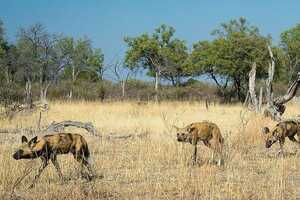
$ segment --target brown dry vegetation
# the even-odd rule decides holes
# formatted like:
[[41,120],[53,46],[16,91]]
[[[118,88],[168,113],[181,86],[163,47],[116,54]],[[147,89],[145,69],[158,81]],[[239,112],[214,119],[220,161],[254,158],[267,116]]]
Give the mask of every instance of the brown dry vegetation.
[[[35,188],[27,190],[40,164],[40,160],[34,161],[34,171],[19,184],[11,196],[14,199],[157,199],[300,199],[300,158],[299,147],[286,140],[285,149],[289,154],[284,158],[276,158],[275,154],[278,149],[278,144],[273,145],[271,149],[265,149],[260,130],[263,125],[273,125],[274,122],[251,113],[241,114],[241,106],[237,105],[233,106],[215,105],[206,110],[203,103],[172,102],[157,104],[152,103],[140,104],[129,102],[112,103],[88,102],[53,102],[50,109],[47,113],[43,113],[42,124],[46,125],[54,121],[75,120],[93,123],[103,135],[114,134],[120,135],[131,134],[144,134],[148,137],[125,139],[101,139],[78,129],[69,129],[69,131],[80,133],[87,139],[92,153],[93,163],[98,175],[105,176],[89,182],[78,177],[78,165],[71,155],[65,155],[58,157],[63,173],[69,179],[62,186],[52,165],[48,166],[39,180]],[[207,163],[210,156],[211,151],[201,144],[199,145],[198,158],[200,162],[198,166],[189,165],[192,149],[191,145],[176,142],[175,133],[170,129],[171,125],[183,126],[189,123],[203,120],[210,120],[218,124],[225,139],[225,166],[219,167]],[[12,159],[12,154],[20,143],[21,135],[15,134],[2,134],[0,139],[0,199],[9,199],[12,187],[16,179],[22,175],[24,169],[31,161],[17,161]],[[0,128],[36,127],[38,113],[30,116],[18,116],[10,122],[5,120],[0,121]],[[299,106],[290,104],[287,109],[285,117],[294,116],[299,113]]]

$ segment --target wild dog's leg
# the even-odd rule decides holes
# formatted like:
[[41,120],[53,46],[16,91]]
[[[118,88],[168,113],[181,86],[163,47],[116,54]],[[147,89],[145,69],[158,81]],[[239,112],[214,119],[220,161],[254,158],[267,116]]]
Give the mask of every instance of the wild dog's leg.
[[285,138],[281,137],[283,138],[279,138],[280,149],[278,153],[277,152],[277,156],[282,155],[284,157],[283,147],[285,140]]
[[82,164],[83,160],[82,157],[79,152],[76,152],[73,154],[76,161],[80,163],[80,173],[82,177],[83,175],[83,162]]
[[40,176],[44,169],[47,167],[48,163],[48,159],[44,157],[41,157],[42,160],[42,164],[38,170],[38,172],[36,176],[35,176],[33,181],[29,188],[33,188],[37,180]]
[[196,164],[197,154],[197,141],[198,140],[194,139],[193,138],[192,143],[194,146],[194,151],[192,161],[192,165],[195,165]]
[[63,182],[63,177],[59,164],[57,160],[57,156],[54,154],[51,155],[51,160],[54,166],[61,181]]
[[212,146],[209,141],[205,140],[203,142],[208,148],[212,149],[211,161],[210,159],[209,163],[214,163],[215,155],[215,148],[212,148]]
[[[215,162],[215,158],[216,154],[217,154],[219,158],[218,157],[218,161],[217,163],[219,166],[223,164],[222,146],[222,144],[217,141],[219,140],[213,140],[213,139],[209,141],[203,141],[206,146],[212,149],[212,156],[210,162],[210,163],[214,163]],[[210,141],[214,142],[211,145]]]
[[224,164],[223,157],[223,144],[218,143],[216,146],[216,150],[219,156],[218,165],[219,166],[223,165]]
[[300,144],[300,132],[296,133],[296,134],[298,138],[298,140],[294,137],[296,136],[288,136],[289,140],[291,140],[293,142]]
[[298,142],[300,143],[300,131],[296,133],[296,134],[298,138]]
[[300,142],[296,140],[294,136],[288,136],[289,140],[291,140],[293,142],[300,143]]
[[89,179],[91,179],[96,176],[96,175],[91,165],[91,163],[89,163],[89,162],[85,157],[82,162],[83,165],[86,166],[86,167],[88,170],[90,174],[89,177]]
[[78,152],[74,154],[74,158],[80,163],[80,172],[82,177],[86,177],[85,176],[83,172],[84,165],[85,166],[86,166],[88,170],[92,175],[91,177],[90,173],[87,178],[89,179],[87,180],[91,180],[94,175],[94,173],[90,164],[87,160],[87,159],[84,158],[83,154],[80,153],[82,152]]

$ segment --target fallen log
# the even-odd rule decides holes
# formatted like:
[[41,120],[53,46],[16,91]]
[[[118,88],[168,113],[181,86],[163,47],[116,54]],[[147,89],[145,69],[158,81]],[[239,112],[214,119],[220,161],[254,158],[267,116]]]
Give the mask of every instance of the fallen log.
[[128,134],[124,134],[124,135],[116,133],[110,133],[109,135],[103,136],[99,133],[93,125],[93,124],[89,122],[85,123],[84,122],[67,120],[66,121],[58,122],[53,122],[48,126],[45,127],[41,130],[39,130],[31,128],[26,128],[4,129],[0,129],[0,133],[17,134],[21,134],[19,133],[26,134],[35,135],[46,134],[56,132],[63,132],[63,130],[67,127],[73,127],[85,129],[86,131],[90,133],[94,136],[109,140],[122,140],[133,139],[140,138],[138,139],[144,138],[148,136],[148,132],[144,133],[136,134],[132,133]]
[[95,128],[92,123],[88,122],[87,123],[76,121],[66,120],[68,121],[64,121],[56,123],[55,121],[50,124],[45,130],[47,132],[59,132],[63,130],[64,128],[72,126],[77,128],[81,128],[84,129],[93,135],[98,137],[102,137]]
[[0,129],[0,133],[15,134],[23,133],[24,134],[31,134],[29,135],[36,133],[36,130],[31,128],[16,128],[14,129]]
[[109,140],[114,139],[112,140],[118,139],[122,139],[124,140],[129,139],[133,139],[137,138],[141,139],[147,137],[148,135],[147,131],[146,133],[134,134],[127,134],[123,135],[115,134],[112,133],[106,136],[105,135],[105,139]]

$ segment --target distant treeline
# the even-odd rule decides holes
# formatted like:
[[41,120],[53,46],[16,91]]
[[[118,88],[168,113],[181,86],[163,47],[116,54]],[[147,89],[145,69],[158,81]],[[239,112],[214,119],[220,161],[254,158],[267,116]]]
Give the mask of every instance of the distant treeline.
[[[36,24],[19,30],[14,43],[9,43],[6,38],[4,24],[0,19],[0,100],[7,103],[17,101],[29,104],[34,100],[61,99],[112,100],[126,99],[145,100],[195,100],[204,99],[219,100],[224,102],[239,101],[244,101],[248,90],[248,74],[254,61],[257,67],[256,73],[258,84],[263,85],[267,75],[268,67],[271,61],[268,50],[270,46],[275,58],[275,84],[280,88],[294,78],[300,68],[300,24],[285,31],[280,35],[280,44],[274,44],[270,35],[265,36],[261,34],[258,28],[248,23],[246,18],[241,18],[224,23],[211,32],[213,40],[201,40],[193,44],[192,49],[188,48],[185,40],[175,37],[175,28],[167,25],[162,25],[155,29],[152,34],[146,33],[136,37],[124,36],[124,41],[128,48],[125,55],[124,60],[116,60],[104,65],[104,55],[100,48],[94,48],[90,39],[85,37],[77,39],[72,37],[48,32],[44,25]],[[140,70],[147,70],[147,76],[153,77],[153,83],[140,80],[135,80],[133,75]],[[210,84],[198,81],[198,77],[204,75],[210,79]],[[113,77],[106,78],[105,73],[108,69]],[[162,80],[171,84],[160,84]]]

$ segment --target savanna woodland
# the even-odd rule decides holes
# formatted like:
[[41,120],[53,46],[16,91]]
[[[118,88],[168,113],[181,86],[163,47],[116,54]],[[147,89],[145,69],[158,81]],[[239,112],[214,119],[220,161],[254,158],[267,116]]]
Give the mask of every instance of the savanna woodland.
[[[275,72],[274,83],[280,93],[295,76],[300,67],[299,57],[300,41],[300,25],[298,24],[281,33],[280,44],[274,44],[270,35],[262,35],[257,27],[242,17],[221,24],[211,31],[212,40],[199,40],[189,47],[183,38],[176,38],[176,28],[165,24],[159,26],[151,33],[145,33],[134,37],[125,35],[123,40],[127,47],[124,58],[118,58],[104,64],[105,56],[100,48],[94,47],[92,41],[87,37],[77,38],[47,31],[47,26],[38,23],[27,27],[20,28],[13,43],[6,41],[4,22],[0,21],[0,61],[1,103],[19,101],[28,103],[34,100],[75,99],[108,101],[124,99],[139,100],[188,100],[213,99],[223,102],[244,102],[248,89],[248,74],[254,61],[258,67],[256,77],[260,85],[267,76],[270,59],[268,49],[270,45],[274,54],[276,68]],[[135,74],[143,70],[153,81],[137,80]],[[105,79],[105,73],[110,74]]]
[[[293,135],[284,140],[284,135],[279,139],[281,157],[276,155],[279,145],[274,145],[276,136],[262,135],[262,131],[284,119],[293,118],[292,122],[300,129],[299,111],[299,99],[295,98],[300,80],[300,23],[285,29],[276,40],[270,34],[266,35],[244,17],[215,23],[215,29],[209,30],[210,40],[199,38],[191,44],[177,34],[176,27],[166,24],[157,24],[157,28],[134,35],[123,35],[124,54],[108,59],[100,45],[96,46],[88,36],[79,37],[49,31],[46,24],[37,23],[19,28],[15,36],[7,34],[5,20],[0,21],[0,199],[198,199],[300,199],[300,170],[299,138],[295,139]],[[217,124],[219,137],[213,145],[208,142],[213,135],[204,135],[207,139],[197,145],[197,141],[180,132],[181,140],[175,130],[193,130],[179,128],[195,122],[208,120]],[[95,179],[86,179],[78,174],[80,160],[87,166],[91,163]],[[210,162],[211,148],[218,144],[223,145],[220,162],[220,166]],[[30,158],[42,157],[38,159],[17,161],[26,148],[37,149],[40,144],[45,146]],[[69,141],[69,148],[64,153],[72,152],[77,162],[70,156],[56,156],[55,147],[63,147]],[[33,179],[38,181],[29,189]],[[93,162],[84,160],[87,155]],[[192,151],[195,159],[191,165]],[[268,136],[274,140],[265,142]],[[177,141],[189,141],[192,145]],[[140,73],[147,77],[141,79]],[[292,129],[286,124],[285,129]],[[65,131],[72,134],[60,133]]]

